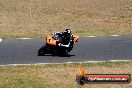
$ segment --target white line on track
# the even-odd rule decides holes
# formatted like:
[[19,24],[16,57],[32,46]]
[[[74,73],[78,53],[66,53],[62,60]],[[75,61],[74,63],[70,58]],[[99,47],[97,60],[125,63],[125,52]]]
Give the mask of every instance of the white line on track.
[[115,37],[120,35],[112,35],[110,36],[115,36]]
[[26,65],[24,66],[35,65],[41,65],[54,64],[52,65],[59,64],[69,64],[80,63],[78,64],[85,63],[96,63],[109,62],[127,62],[132,61],[132,60],[109,60],[107,61],[91,61],[77,62],[71,62],[57,63],[41,63],[27,64],[12,64],[0,65],[1,66],[19,66]]
[[[98,37],[96,36],[86,36],[84,37],[89,37],[93,38],[94,37]],[[116,37],[121,35],[108,35],[111,36],[113,36]]]
[[31,38],[15,38],[18,39],[24,39],[22,40],[27,39],[33,39]]
[[2,42],[2,39],[0,37],[0,42]]
[[[27,39],[34,39],[32,38],[15,38],[18,39],[24,39],[22,40]],[[96,36],[83,36],[85,37],[89,37],[93,38],[94,37],[98,37]],[[112,36],[120,36],[118,35],[109,35]]]
[[90,38],[95,37],[97,36],[95,36],[84,36],[87,37],[92,37]]
[[123,61],[125,62],[132,61],[132,60],[110,60],[110,62],[114,62]]

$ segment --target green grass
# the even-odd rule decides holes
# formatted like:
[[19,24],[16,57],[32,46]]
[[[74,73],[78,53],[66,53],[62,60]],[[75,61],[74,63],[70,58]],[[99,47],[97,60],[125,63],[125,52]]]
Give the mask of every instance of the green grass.
[[131,31],[132,25],[132,10],[131,5],[132,7],[132,1],[130,0],[92,0],[94,1],[88,0],[66,0],[68,1],[62,0],[53,0],[49,1],[43,0],[2,0],[4,1],[0,1],[0,37],[4,38],[29,37],[37,38],[45,36],[48,34],[59,31],[63,31],[66,28],[70,28],[72,29],[74,34],[77,34],[81,36],[95,35],[99,36],[115,34],[122,35],[132,35],[132,29]]
[[87,73],[102,74],[118,74],[116,73],[123,74],[132,74],[132,68],[131,70],[132,64],[132,62],[104,62],[100,63],[84,63],[66,64],[56,64],[38,65],[27,65],[9,66],[0,66],[0,88],[96,88],[94,87],[103,88],[101,87],[108,88],[116,88],[114,87],[123,88],[130,88],[132,87],[132,83],[128,84],[87,84],[83,86],[81,86],[77,84],[75,79],[77,72],[77,67],[81,65],[85,69]]

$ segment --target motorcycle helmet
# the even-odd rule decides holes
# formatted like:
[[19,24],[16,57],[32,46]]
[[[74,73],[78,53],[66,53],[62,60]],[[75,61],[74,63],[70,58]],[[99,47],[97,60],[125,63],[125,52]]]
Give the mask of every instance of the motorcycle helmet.
[[70,29],[66,29],[65,28],[64,33],[70,34],[71,32],[71,30]]

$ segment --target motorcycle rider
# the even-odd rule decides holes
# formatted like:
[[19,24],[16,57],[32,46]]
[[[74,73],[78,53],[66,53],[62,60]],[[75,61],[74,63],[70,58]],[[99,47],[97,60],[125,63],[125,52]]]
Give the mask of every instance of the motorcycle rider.
[[70,29],[65,29],[65,31],[63,33],[64,37],[62,38],[65,40],[64,44],[66,44],[70,41],[68,40],[73,40],[73,35]]
[[70,29],[65,29],[64,32],[58,32],[53,35],[56,35],[61,38],[61,39],[63,42],[63,44],[68,44],[70,42],[68,41],[73,41],[73,35]]

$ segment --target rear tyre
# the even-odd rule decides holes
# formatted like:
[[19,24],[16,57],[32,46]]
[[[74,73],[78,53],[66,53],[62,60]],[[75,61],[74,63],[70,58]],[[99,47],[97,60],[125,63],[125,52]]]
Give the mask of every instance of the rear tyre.
[[47,47],[48,46],[44,45],[38,50],[38,56],[44,56],[46,53]]

